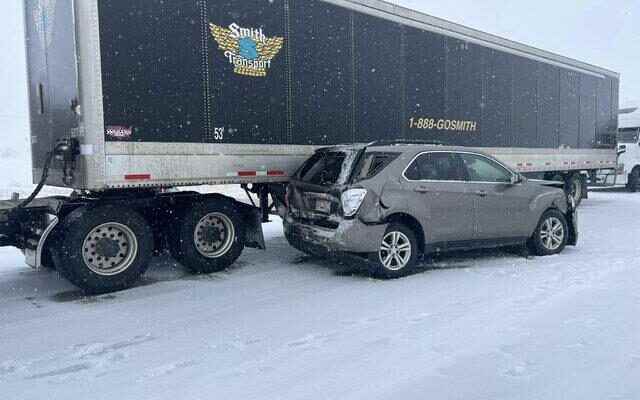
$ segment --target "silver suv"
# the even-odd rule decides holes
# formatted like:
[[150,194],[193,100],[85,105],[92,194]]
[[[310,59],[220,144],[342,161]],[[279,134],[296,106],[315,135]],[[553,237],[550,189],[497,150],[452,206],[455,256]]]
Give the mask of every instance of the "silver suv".
[[526,245],[533,253],[543,256],[560,253],[568,245],[576,245],[578,235],[575,208],[562,190],[539,182],[529,181],[492,157],[470,148],[398,143],[361,146],[340,146],[318,150],[300,169],[289,184],[286,198],[288,207],[284,222],[286,238],[295,248],[311,254],[341,258],[355,256],[365,261],[373,276],[388,278],[402,277],[413,270],[422,256],[446,251],[507,246]]

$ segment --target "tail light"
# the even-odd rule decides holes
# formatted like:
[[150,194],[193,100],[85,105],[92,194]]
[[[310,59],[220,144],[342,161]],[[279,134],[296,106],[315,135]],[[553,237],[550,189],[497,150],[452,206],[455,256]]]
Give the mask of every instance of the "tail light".
[[352,217],[357,213],[361,206],[367,194],[367,189],[351,189],[342,193],[341,200],[343,210],[345,217]]

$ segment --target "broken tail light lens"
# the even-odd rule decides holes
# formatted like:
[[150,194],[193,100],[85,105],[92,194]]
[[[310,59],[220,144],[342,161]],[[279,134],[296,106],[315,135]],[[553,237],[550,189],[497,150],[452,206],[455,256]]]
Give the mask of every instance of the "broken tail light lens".
[[348,217],[352,217],[357,213],[361,206],[367,194],[367,189],[351,189],[342,193],[341,200],[344,216]]

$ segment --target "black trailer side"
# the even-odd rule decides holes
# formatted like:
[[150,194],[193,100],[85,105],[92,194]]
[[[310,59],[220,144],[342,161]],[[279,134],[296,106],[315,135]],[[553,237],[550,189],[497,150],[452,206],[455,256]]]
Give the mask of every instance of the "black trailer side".
[[[134,131],[124,137],[107,133],[106,141],[288,145],[323,145],[391,139],[437,140],[451,144],[480,147],[575,148],[613,147],[615,141],[618,81],[617,75],[598,68],[588,69],[502,48],[433,31],[393,15],[354,10],[349,1],[331,3],[317,0],[172,1],[137,0],[122,8],[120,0],[104,0],[99,3],[106,126],[129,126]],[[246,48],[275,46],[263,66],[241,68],[252,59],[232,39],[241,28],[263,36],[247,37]]]

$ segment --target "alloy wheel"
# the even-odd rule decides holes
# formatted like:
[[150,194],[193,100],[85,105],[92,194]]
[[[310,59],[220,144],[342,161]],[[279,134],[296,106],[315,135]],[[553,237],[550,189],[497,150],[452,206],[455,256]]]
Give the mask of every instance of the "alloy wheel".
[[379,257],[380,261],[385,268],[390,271],[397,271],[401,270],[407,266],[411,259],[412,253],[412,248],[410,240],[404,233],[398,231],[394,231],[386,234],[383,239],[379,252]]
[[549,251],[554,251],[560,248],[564,242],[565,236],[565,230],[564,226],[562,222],[559,218],[555,217],[550,217],[545,220],[541,226],[539,235],[541,240],[542,245]]

